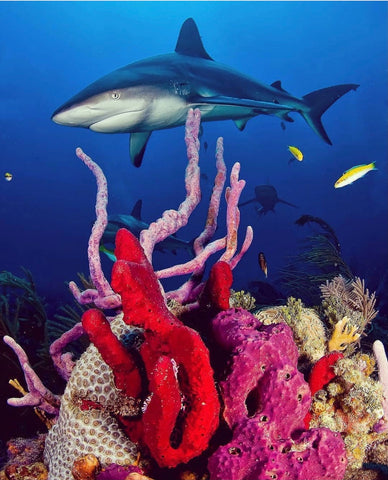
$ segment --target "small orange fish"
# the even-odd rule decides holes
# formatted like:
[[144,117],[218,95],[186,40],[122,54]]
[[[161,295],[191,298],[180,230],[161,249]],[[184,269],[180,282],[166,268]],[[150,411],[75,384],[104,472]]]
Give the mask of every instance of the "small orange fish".
[[258,256],[258,260],[261,270],[264,272],[266,279],[268,275],[268,271],[267,264],[265,256],[263,252],[259,252]]

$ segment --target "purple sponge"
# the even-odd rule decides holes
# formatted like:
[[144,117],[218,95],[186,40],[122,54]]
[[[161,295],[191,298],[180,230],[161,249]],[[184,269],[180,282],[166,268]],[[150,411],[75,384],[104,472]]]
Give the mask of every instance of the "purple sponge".
[[219,313],[213,321],[213,329],[216,338],[222,346],[232,353],[230,373],[221,386],[225,408],[224,417],[233,432],[233,438],[229,444],[219,447],[209,459],[208,467],[211,480],[259,480],[263,479],[312,480],[339,480],[343,478],[347,463],[344,443],[340,435],[324,428],[304,431],[304,418],[309,410],[311,402],[310,388],[297,368],[298,351],[293,339],[292,330],[285,324],[280,324],[265,326],[253,315],[242,309],[230,309]]

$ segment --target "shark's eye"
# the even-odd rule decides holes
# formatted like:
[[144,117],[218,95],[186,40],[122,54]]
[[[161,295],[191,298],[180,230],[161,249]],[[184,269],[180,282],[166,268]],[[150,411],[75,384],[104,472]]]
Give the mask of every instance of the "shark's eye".
[[111,95],[112,99],[116,100],[120,98],[120,92],[114,91],[113,91]]

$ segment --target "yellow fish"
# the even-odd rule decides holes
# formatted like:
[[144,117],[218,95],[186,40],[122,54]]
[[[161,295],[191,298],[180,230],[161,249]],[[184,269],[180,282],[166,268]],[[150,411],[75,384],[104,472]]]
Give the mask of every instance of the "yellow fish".
[[[288,146],[288,149],[293,156],[293,157],[299,161],[302,161],[303,159],[303,154],[301,151],[301,150],[294,146]],[[295,159],[292,158],[289,163]]]
[[355,181],[361,178],[365,175],[372,170],[377,170],[376,165],[375,167],[375,162],[371,162],[373,163],[358,165],[353,167],[344,172],[342,176],[334,183],[334,188],[340,188],[351,184]]
[[4,175],[5,180],[9,182],[10,181],[12,180],[13,176],[11,173],[7,172]]

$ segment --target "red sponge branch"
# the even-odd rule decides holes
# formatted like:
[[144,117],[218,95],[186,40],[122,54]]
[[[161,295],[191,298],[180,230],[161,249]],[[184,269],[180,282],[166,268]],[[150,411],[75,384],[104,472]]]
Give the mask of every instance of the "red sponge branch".
[[[319,359],[315,364],[310,374],[309,384],[312,396],[321,389],[333,379],[337,376],[336,375],[333,368],[335,364],[339,359],[345,357],[342,353],[337,351],[328,354]],[[312,415],[308,412],[304,420],[305,428],[309,428],[310,423]]]
[[341,352],[333,352],[324,356],[317,361],[313,367],[310,376],[309,383],[312,396],[319,390],[323,388],[329,382],[336,377],[336,375],[333,368],[338,359],[345,357]]
[[[153,457],[161,467],[174,467],[180,463],[187,462],[204,451],[218,425],[220,405],[213,377],[213,371],[210,364],[209,353],[198,332],[182,324],[166,307],[162,291],[154,271],[137,239],[128,230],[122,229],[117,233],[115,254],[117,259],[112,271],[112,288],[121,296],[125,323],[143,328],[145,340],[140,349],[149,383],[150,399],[142,418],[142,440],[148,447]],[[178,428],[181,439],[178,445],[171,445],[171,439]],[[129,424],[127,430],[130,437],[133,426]],[[140,432],[137,425],[133,431]]]
[[140,397],[142,385],[142,381],[138,367],[129,351],[124,346],[111,330],[109,323],[102,312],[96,309],[90,309],[85,311],[82,317],[82,324],[84,329],[88,335],[91,342],[95,345],[102,357],[105,363],[110,366],[114,374],[115,384],[118,389],[122,390],[124,394],[130,397],[136,398]]

